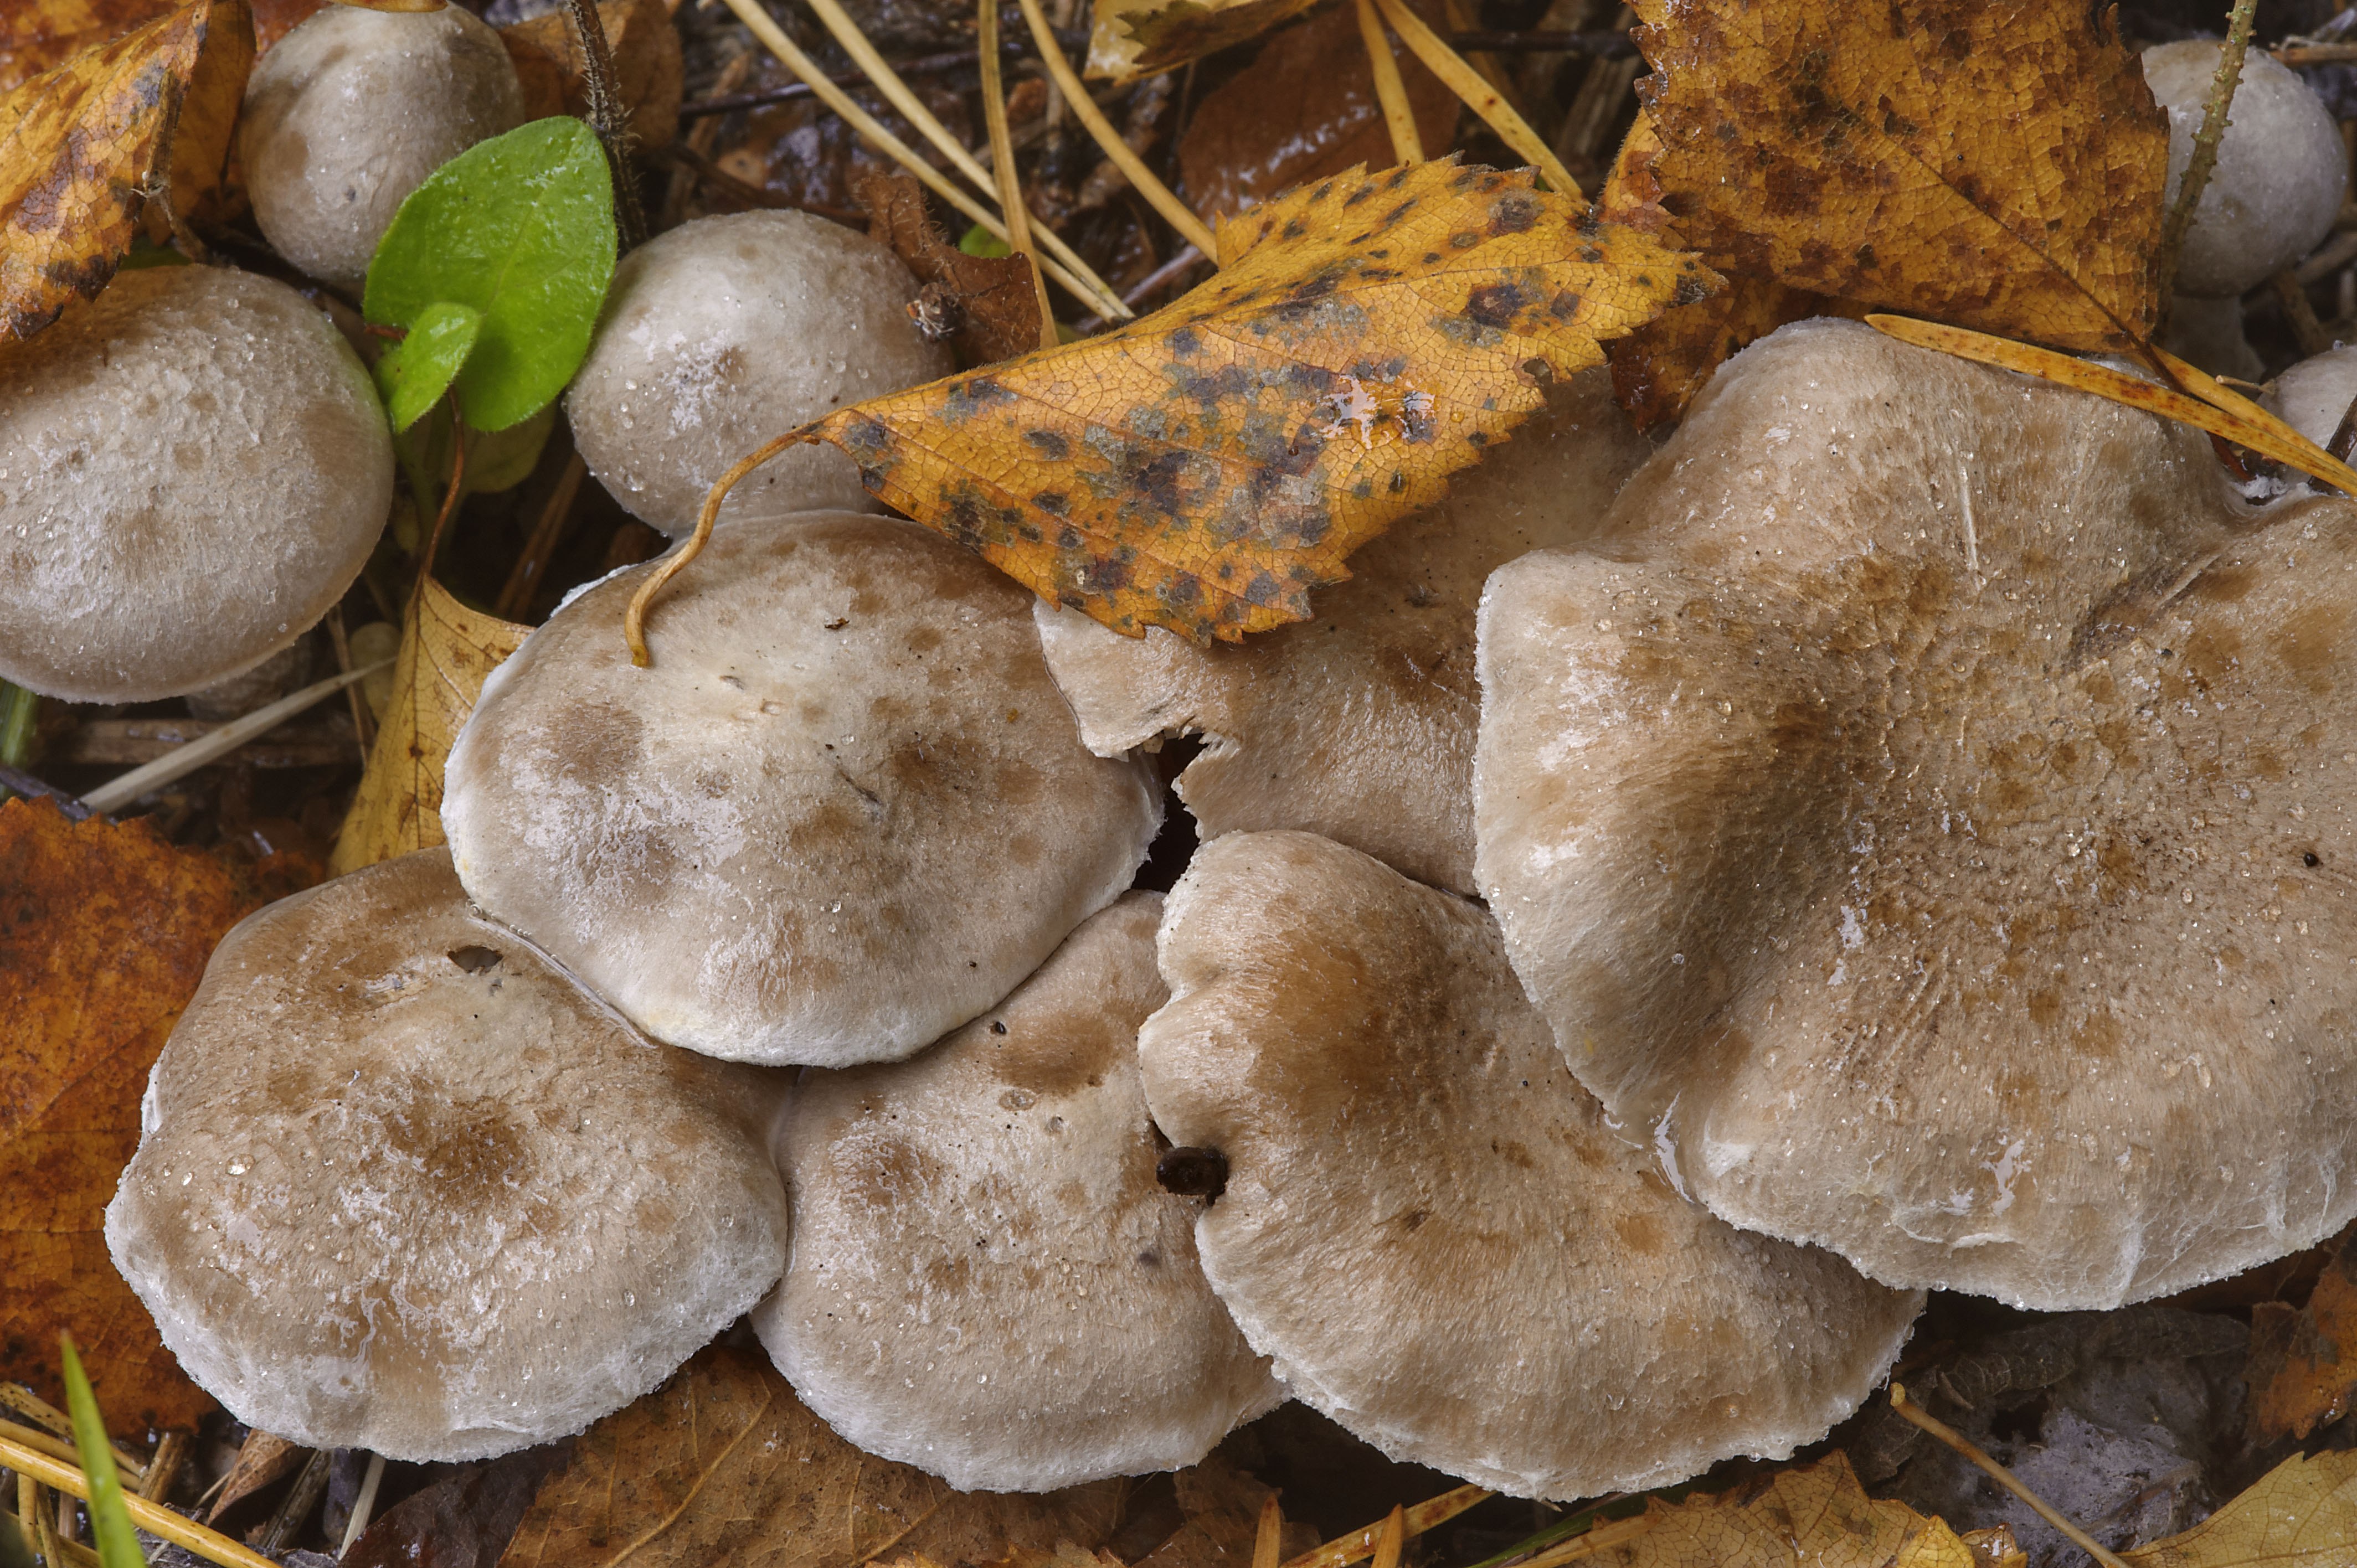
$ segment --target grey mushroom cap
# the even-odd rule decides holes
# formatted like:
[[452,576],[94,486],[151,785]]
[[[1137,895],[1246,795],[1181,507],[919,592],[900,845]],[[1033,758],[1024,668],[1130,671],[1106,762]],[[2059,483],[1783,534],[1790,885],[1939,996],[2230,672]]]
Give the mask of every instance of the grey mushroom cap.
[[1025,592],[973,554],[911,523],[855,513],[724,522],[705,552],[667,585],[648,623],[653,667],[634,668],[621,634],[622,613],[652,565],[608,576],[562,608],[493,673],[448,759],[441,816],[463,882],[486,910],[535,940],[656,1038],[737,1060],[834,1066],[904,1058],[989,1007],[1039,966],[1072,929],[1126,888],[1159,823],[1158,794],[1143,765],[1091,755],[1046,671]]
[[328,319],[290,286],[246,273],[188,264],[122,273],[96,301],[74,306],[33,339],[0,346],[0,677],[44,695],[81,703],[133,703],[185,693],[245,672],[285,648],[319,619],[357,576],[383,525],[393,495],[392,438],[367,372]]
[[2230,1274],[2329,1237],[2357,1213],[2356,917],[2348,896],[2357,849],[2348,800],[2357,757],[2357,507],[2337,498],[2245,508],[2196,433],[2099,399],[1899,344],[1858,324],[1788,326],[1723,366],[1672,442],[1621,493],[1609,547],[1528,555],[1493,575],[1482,608],[1483,717],[1476,775],[1480,879],[1517,969],[1577,1075],[1633,1134],[1656,1140],[1695,1195],[1736,1225],[1830,1247],[1883,1282],[1971,1291],[2037,1309],[2107,1308]]
[[[620,260],[589,354],[566,395],[567,418],[587,467],[633,515],[673,537],[692,532],[711,488],[739,460],[783,430],[824,416],[838,408],[939,378],[955,368],[947,347],[926,340],[907,312],[920,287],[904,264],[880,242],[806,212],[772,210],[700,218],[658,236]],[[722,519],[770,518],[813,509],[880,510],[863,488],[856,462],[823,443],[791,447],[740,481],[723,505]]]
[[1480,908],[1315,835],[1287,832],[1223,836],[1200,850],[1168,899],[1158,950],[1174,997],[1140,1032],[1140,1058],[1154,1119],[1175,1142],[1219,1149],[1228,1162],[1227,1186],[1196,1227],[1204,1270],[1253,1347],[1271,1356],[1293,1393],[1384,1451],[1514,1495],[1565,1499],[1674,1482],[1736,1454],[1781,1458],[1849,1413],[1878,1382],[1904,1343],[1922,1296],[1873,1285],[1832,1254],[1738,1231],[1674,1192],[1647,1154],[1622,1142],[1571,1076],[1507,963],[1494,924]]
[[1034,607],[1050,667],[1092,749],[1114,756],[1168,734],[1202,734],[1208,745],[1175,782],[1207,840],[1229,832],[1297,827],[1347,843],[1423,881],[1469,893],[1473,887],[1471,768],[1480,701],[1474,672],[1475,612],[1490,570],[1534,548],[1577,544],[1600,522],[1619,486],[1652,451],[1613,403],[1609,371],[1599,366],[1551,391],[1547,407],[1454,485],[1446,500],[1390,530],[1351,557],[1351,579],[1316,595],[1316,618],[1236,643],[1199,647],[1160,628],[1125,638],[1078,612],[1041,602]]
[[992,1011],[909,1061],[805,1074],[779,1134],[795,1233],[782,1284],[754,1316],[754,1327],[805,1403],[862,1450],[936,1473],[962,1490],[1034,1491],[1195,1465],[1234,1426],[1278,1404],[1285,1393],[1214,1297],[1196,1259],[1192,1227],[1201,1202],[1165,1191],[1157,1181],[1157,1146],[1139,1081],[1135,1031],[1167,995],[1154,963],[1160,897],[1132,893],[1082,924],[1039,972]]
[[106,1214],[109,1249],[184,1368],[242,1421],[313,1447],[355,1447],[415,1462],[485,1457],[574,1433],[650,1391],[768,1290],[782,1268],[788,1213],[764,1138],[786,1079],[649,1042],[523,940],[469,909],[443,850],[386,862],[264,908],[225,937],[157,1062],[142,1106],[142,1142]]

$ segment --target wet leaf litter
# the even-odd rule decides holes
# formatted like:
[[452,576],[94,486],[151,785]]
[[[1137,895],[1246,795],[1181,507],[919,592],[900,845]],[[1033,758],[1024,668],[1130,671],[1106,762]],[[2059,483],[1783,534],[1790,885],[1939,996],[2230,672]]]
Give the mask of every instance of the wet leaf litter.
[[[1910,5],[1888,16],[1781,0],[1739,13],[1669,4],[1046,7],[979,71],[969,8],[41,4],[0,23],[12,324],[39,358],[0,347],[0,521],[70,518],[45,486],[70,403],[11,367],[69,363],[79,314],[219,279],[328,329],[303,350],[383,424],[344,440],[296,419],[252,436],[305,485],[369,498],[382,540],[337,568],[342,593],[96,703],[80,630],[0,666],[0,975],[18,974],[24,1041],[0,1152],[44,1197],[0,1294],[0,1557],[112,1563],[128,1522],[171,1525],[151,1561],[883,1563],[888,1568],[1554,1568],[1556,1563],[2186,1564],[2344,1561],[2350,1517],[2340,1156],[2341,553],[2357,250],[2334,218],[2346,186],[2332,28],[2294,15]],[[194,1015],[216,1015],[242,954],[311,952],[273,996],[273,1092],[317,1092],[292,1069],[335,1047],[317,982],[371,1000],[379,1067],[410,1108],[306,1207],[276,1205],[266,1160],[204,1173],[223,1273],[250,1282],[256,1316],[189,1305],[99,1214],[143,1137],[156,1151],[213,1134],[188,1118],[210,1024],[176,1022],[231,924],[258,908]],[[1781,1291],[1792,1333],[1734,1331],[1730,1349],[1770,1381],[1801,1363],[1799,1277],[1776,1260],[1808,1242],[1826,1275],[1915,1311],[1897,1363],[1800,1379],[1780,1398],[1817,1402],[1791,1441],[1759,1431],[1752,1391],[1684,1391],[1712,1353],[1713,1313],[1674,1305],[1622,1323],[1651,1281],[1673,1277],[1671,1214],[1768,1263],[1707,1292]],[[357,1201],[417,1234],[376,1243],[385,1281],[465,1187],[518,1219],[471,1268],[494,1347],[450,1358],[408,1284],[358,1303],[371,1330],[334,1380],[272,1363],[340,1308],[292,1307],[252,1257],[349,1251]],[[363,283],[304,277],[267,120],[236,109],[256,39],[271,92],[359,91],[456,136],[367,199],[380,228],[342,242]],[[737,1067],[614,974],[675,973],[709,997],[741,986],[686,891],[723,867],[740,917],[826,934],[791,948],[858,1067]],[[1402,1259],[1500,1278],[1485,1213],[1514,1209],[1539,1168],[1561,1189],[1509,1230],[1532,1251],[1599,1248],[1596,1362],[1639,1367],[1653,1404],[1591,1400],[1507,1337],[1544,1311],[1490,1310],[1460,1334],[1442,1300],[1387,1303]],[[1241,1262],[1271,1194],[1342,1182],[1319,1129],[1413,1125],[1361,1262],[1304,1282]],[[1189,1454],[1125,1460],[1049,1455],[1058,1429],[1144,1434],[1201,1390],[1164,1382],[1172,1300],[1208,1303],[1261,1359]],[[1253,1079],[1289,1120],[1227,1128],[1189,1073],[1207,1029],[1268,1062],[1372,1004],[1330,1081]],[[1638,1132],[1620,1172],[1454,1097],[1521,1058]],[[755,607],[742,575],[772,550],[933,561],[953,544],[1028,589],[1036,657],[999,582],[912,566]],[[653,1122],[688,1111],[715,1159],[574,1208],[538,1196],[570,1139],[660,1169]],[[640,1277],[580,1284],[555,1329],[504,1322],[495,1281],[536,1246],[644,1260]],[[668,1295],[662,1243],[726,1229],[785,1285],[767,1304]],[[1835,1058],[1809,1076],[1848,1128],[1797,1154],[1743,1123],[1767,1064]],[[317,558],[311,501],[182,525],[193,562]],[[955,1397],[902,1402],[853,1444],[823,1412],[875,1343]],[[1060,781],[1101,771],[1143,866],[1055,899],[1092,809]],[[626,1128],[550,1094],[619,1038],[665,1087]],[[1005,995],[929,1046],[895,1011],[989,945]],[[1461,1443],[1505,1411],[1551,1410],[1620,1468],[1542,1476],[1542,1449]],[[107,794],[116,729],[261,721]],[[121,1455],[119,1498],[76,1457],[92,1442],[59,1330],[70,1331]],[[1054,238],[1044,321],[1031,259],[991,240],[1008,206]],[[528,772],[529,829],[486,850],[497,778]],[[1412,1101],[1373,1116],[1365,1038],[1400,1055]],[[620,680],[563,682],[558,634],[598,639]],[[593,888],[602,941],[551,965],[573,938],[549,912]],[[356,1123],[387,1084],[328,1088],[314,1121]],[[534,686],[566,697],[567,724],[526,734],[512,714]],[[776,1171],[747,1151],[801,1070]],[[1169,1001],[1084,978],[1118,949]],[[2036,1042],[2027,1068],[1969,1047],[1965,1026]],[[9,623],[54,614],[24,555]],[[1013,1462],[1080,1464],[1092,1478],[1044,1493]],[[902,993],[829,972],[864,944]],[[86,413],[69,438],[102,467],[122,448]],[[1106,1356],[1108,1323],[1146,1328],[1158,1355]],[[1840,1213],[1800,1189],[1850,1158]],[[1659,1434],[1692,1425],[1713,1458],[1665,1456]],[[1937,816],[1952,867],[1915,888]],[[233,370],[184,390],[247,407]]]

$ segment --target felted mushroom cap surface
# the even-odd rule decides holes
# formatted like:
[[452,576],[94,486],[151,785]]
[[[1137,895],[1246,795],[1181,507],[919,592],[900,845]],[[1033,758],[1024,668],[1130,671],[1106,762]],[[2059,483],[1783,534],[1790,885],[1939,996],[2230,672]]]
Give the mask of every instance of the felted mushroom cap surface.
[[1674,1482],[1734,1454],[1782,1457],[1847,1415],[1878,1382],[1903,1344],[1922,1297],[1874,1285],[1831,1254],[1738,1231],[1670,1189],[1648,1155],[1620,1141],[1571,1076],[1507,963],[1494,925],[1480,908],[1313,834],[1230,834],[1201,848],[1168,899],[1158,950],[1174,999],[1145,1025],[1138,1047],[1155,1121],[1178,1144],[1219,1149],[1228,1160],[1227,1186],[1196,1227],[1205,1273],[1254,1347],[1271,1356],[1294,1393],[1384,1451],[1518,1496],[1566,1498]]
[[766,1292],[782,1269],[787,1210],[763,1138],[783,1078],[650,1043],[522,940],[469,909],[443,849],[379,865],[264,908],[225,937],[157,1063],[142,1105],[142,1142],[106,1214],[109,1247],[186,1369],[243,1421],[310,1446],[356,1447],[417,1462],[489,1456],[576,1432],[649,1391]]
[[1514,963],[1577,1073],[1633,1135],[1656,1141],[1693,1193],[1734,1224],[1832,1248],[1886,1283],[1969,1290],[2038,1309],[2106,1308],[2223,1276],[2328,1237],[2357,1213],[2357,1025],[2352,788],[2357,772],[2357,506],[2312,499],[2256,514],[2233,498],[2201,436],[2107,402],[1896,343],[1858,324],[1789,326],[1725,365],[1671,443],[1621,493],[1609,553],[1534,553],[1493,575],[1482,607],[1483,719],[1476,777],[1480,879]]
[[1551,392],[1547,408],[1454,485],[1446,500],[1389,531],[1351,556],[1350,580],[1317,595],[1317,618],[1236,643],[1200,648],[1160,628],[1125,638],[1075,610],[1034,605],[1049,665],[1093,749],[1113,756],[1169,733],[1203,733],[1209,743],[1175,783],[1207,839],[1232,831],[1302,828],[1352,845],[1422,880],[1465,893],[1472,890],[1471,764],[1480,699],[1474,671],[1475,610],[1489,571],[1534,547],[1577,544],[1600,522],[1617,489],[1652,450],[1613,403],[1609,371],[1598,366]]
[[[656,237],[619,262],[589,354],[566,395],[567,416],[584,462],[622,505],[654,528],[677,537],[693,531],[710,489],[739,460],[784,429],[822,417],[838,407],[946,376],[955,367],[946,346],[926,341],[906,311],[920,286],[888,247],[848,228],[801,211],[770,210],[700,218]],[[803,444],[777,456],[739,483],[723,505],[723,519],[770,517],[815,509],[877,510],[851,457],[829,446]]]
[[862,514],[825,512],[721,524],[705,551],[667,585],[648,623],[653,667],[633,668],[620,630],[624,608],[653,565],[612,575],[558,611],[493,673],[448,759],[441,815],[462,881],[485,909],[534,939],[655,1037],[735,1060],[836,1066],[903,1058],[991,1006],[1039,965],[1074,926],[1125,890],[1159,822],[1159,800],[1146,768],[1089,753],[1046,670],[1023,590],[971,553],[913,524]]
[[782,1285],[755,1315],[754,1326],[805,1402],[860,1449],[937,1473],[963,1490],[1042,1491],[1115,1476],[1195,1465],[1234,1426],[1277,1404],[1285,1395],[1211,1292],[1196,1258],[1193,1228],[1200,1201],[1165,1192],[1157,1180],[1157,1148],[1137,1072],[1135,1029],[1167,997],[1154,958],[1161,897],[1132,893],[1082,923],[1039,972],[992,1011],[909,1061],[806,1074],[778,1133],[793,1212],[793,1240]]
[[121,273],[96,301],[76,306],[35,338],[0,345],[0,677],[48,696],[82,703],[143,702],[200,689],[259,665],[312,627],[356,577],[382,526],[391,502],[393,464],[390,435],[367,371],[326,317],[286,285],[237,271],[189,264]]

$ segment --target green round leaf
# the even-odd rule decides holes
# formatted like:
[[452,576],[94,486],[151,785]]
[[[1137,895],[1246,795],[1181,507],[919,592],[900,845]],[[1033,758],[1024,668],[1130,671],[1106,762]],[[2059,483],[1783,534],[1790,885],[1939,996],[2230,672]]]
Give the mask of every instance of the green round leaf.
[[393,431],[402,433],[436,404],[458,374],[478,340],[482,320],[480,313],[471,307],[445,301],[427,306],[409,328],[406,337],[381,356],[375,367],[375,375]]
[[578,119],[553,116],[479,144],[443,165],[405,199],[373,255],[367,280],[363,311],[371,322],[418,329],[429,311],[449,304],[468,307],[480,317],[472,349],[456,373],[455,387],[466,421],[479,430],[498,431],[529,417],[554,400],[584,360],[618,254],[609,167],[594,133]]

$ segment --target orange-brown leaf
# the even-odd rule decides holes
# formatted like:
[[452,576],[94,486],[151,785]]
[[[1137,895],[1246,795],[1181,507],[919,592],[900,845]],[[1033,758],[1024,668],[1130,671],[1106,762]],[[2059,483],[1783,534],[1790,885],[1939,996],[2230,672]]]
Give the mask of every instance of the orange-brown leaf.
[[9,91],[34,76],[61,65],[84,49],[119,37],[183,6],[187,0],[12,0],[0,7],[0,92]]
[[2106,11],[2042,0],[1905,0],[1865,7],[1832,0],[1770,0],[1738,6],[1709,0],[1637,0],[1640,46],[1654,68],[1643,98],[1663,144],[1654,166],[1669,212],[1712,264],[1813,292],[2079,349],[2125,348],[2152,328],[2168,125]]
[[150,1069],[221,935],[263,900],[260,888],[210,855],[175,848],[143,823],[69,822],[53,805],[13,800],[0,805],[0,1380],[27,1381],[53,1404],[64,1402],[56,1363],[59,1330],[72,1332],[111,1430],[136,1433],[148,1425],[186,1427],[211,1405],[164,1348],[148,1314],[113,1270],[101,1230],[101,1215],[138,1139],[139,1103]]
[[185,214],[217,191],[254,44],[245,0],[197,0],[26,81],[0,99],[0,324],[20,338],[46,327],[74,296],[93,297],[111,279],[149,212],[151,192],[167,192],[173,209]]
[[[683,91],[683,59],[679,37],[664,0],[602,0],[597,11],[614,59],[618,90],[628,112],[630,128],[642,145],[661,148],[677,135]],[[526,120],[566,113],[586,118],[589,108],[585,63],[565,9],[560,7],[500,29],[524,92]]]
[[2247,1380],[2252,1393],[2248,1424],[2252,1436],[2263,1444],[2287,1436],[2300,1438],[2345,1414],[2357,1390],[2357,1252],[2345,1237],[2324,1268],[2305,1307],[2296,1310],[2281,1303],[2261,1303],[2254,1307]]
[[1021,256],[973,256],[950,244],[934,226],[926,209],[924,188],[911,176],[892,168],[859,170],[852,178],[853,197],[868,214],[870,236],[889,246],[927,290],[909,308],[912,316],[937,298],[946,296],[951,344],[959,365],[970,368],[1015,357],[1036,349],[1040,341],[1039,295],[1032,284],[1029,263]]
[[1535,188],[1531,176],[1434,162],[1372,175],[1357,171],[1278,199],[1220,226],[1221,273],[1175,304],[1114,332],[841,410],[810,429],[853,456],[873,493],[976,551],[1040,595],[1134,636],[1157,624],[1198,640],[1229,639],[1308,616],[1308,590],[1344,578],[1351,551],[1445,494],[1448,479],[1544,403],[1533,360],[1563,377],[1599,361],[1601,344],[1717,283],[1695,259],[1597,219],[1585,203]]

